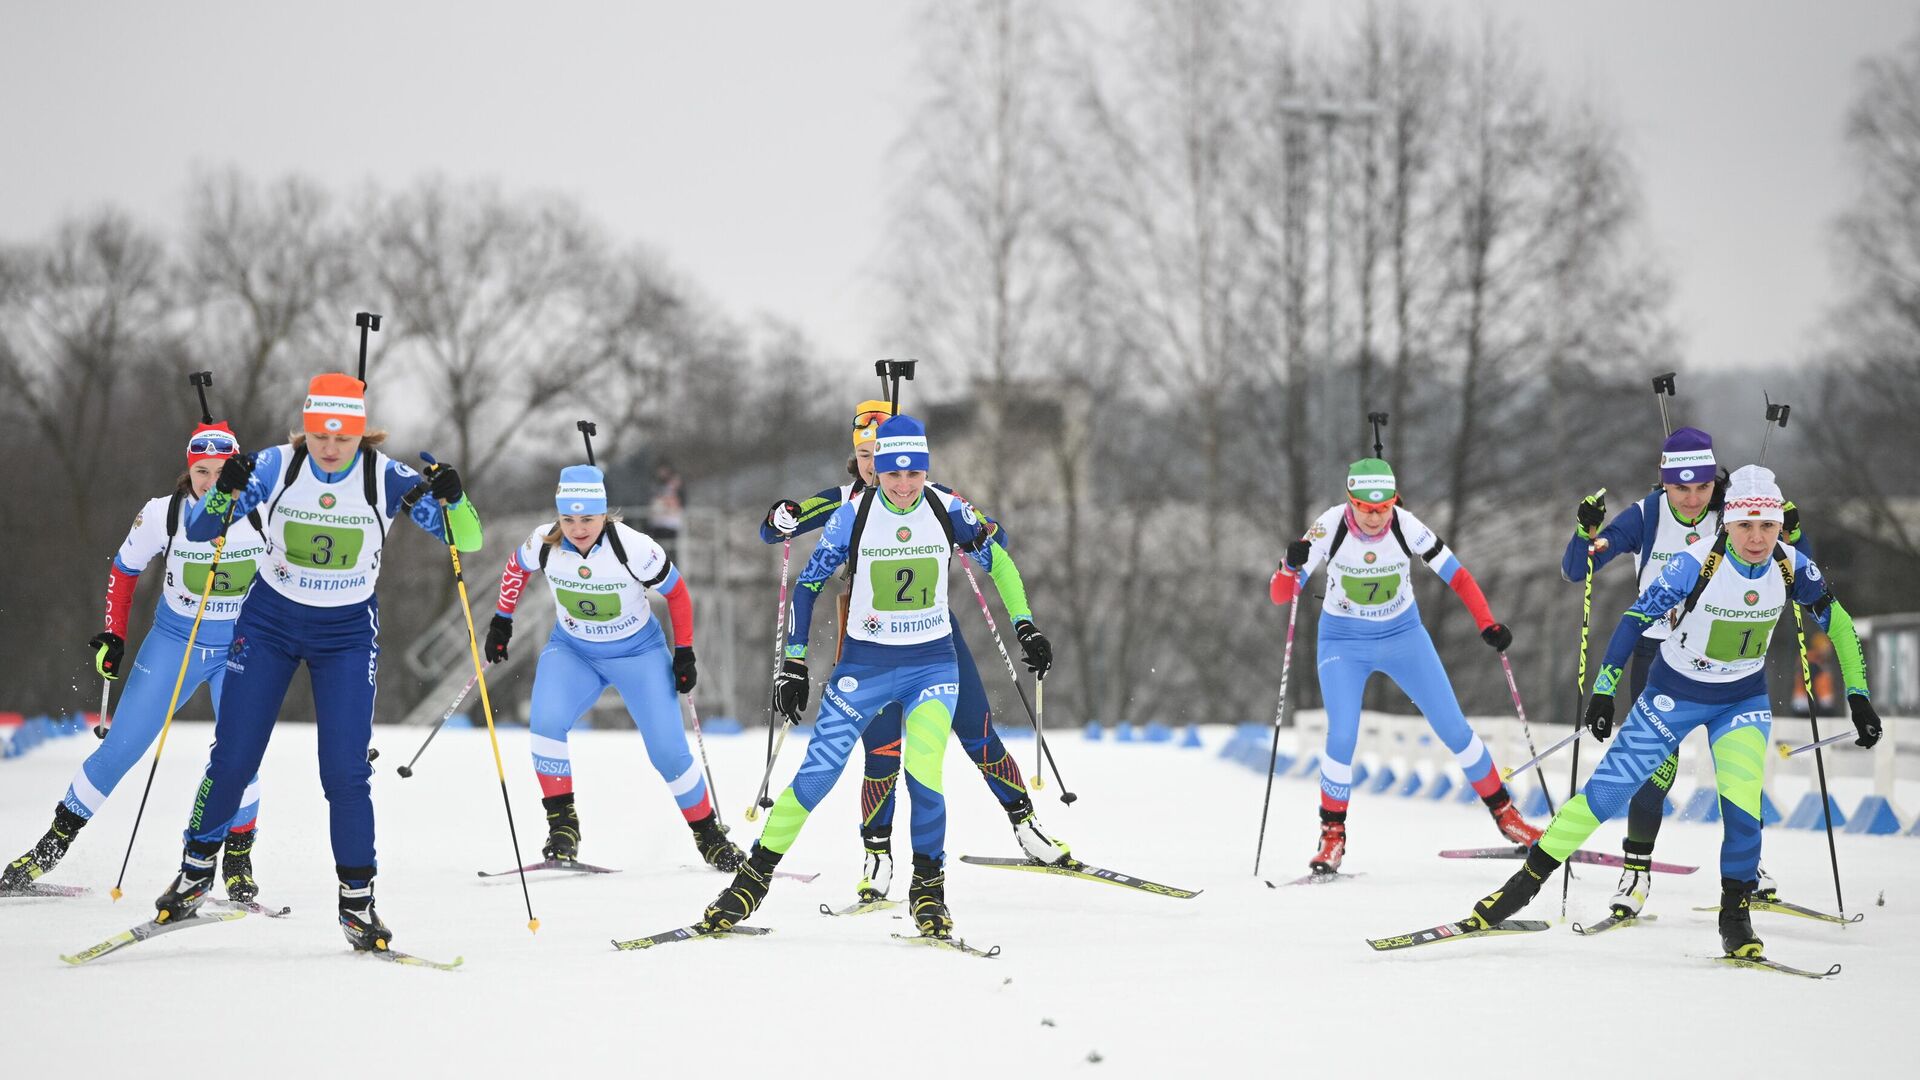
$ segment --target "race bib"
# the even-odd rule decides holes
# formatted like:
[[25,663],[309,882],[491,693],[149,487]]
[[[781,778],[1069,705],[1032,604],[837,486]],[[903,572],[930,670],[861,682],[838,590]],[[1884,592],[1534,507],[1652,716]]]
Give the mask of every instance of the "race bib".
[[555,587],[554,592],[557,600],[574,618],[586,622],[609,622],[619,617],[622,610],[620,594],[616,592],[600,593],[586,593]]
[[311,568],[334,570],[349,570],[356,568],[365,535],[358,529],[344,529],[289,522],[284,525],[287,559],[294,564]]
[[940,561],[930,557],[876,560],[868,564],[873,610],[893,612],[925,610],[934,606],[934,590],[939,580]]
[[[222,561],[214,570],[211,596],[226,597],[238,596],[245,593],[256,572],[255,562],[251,560],[241,560],[233,562]],[[189,591],[198,594],[207,592],[209,565],[204,563],[185,563],[182,568],[185,588]]]
[[1391,602],[1397,594],[1403,577],[1398,572],[1371,576],[1341,575],[1340,582],[1343,590],[1349,599],[1357,604],[1372,606]]

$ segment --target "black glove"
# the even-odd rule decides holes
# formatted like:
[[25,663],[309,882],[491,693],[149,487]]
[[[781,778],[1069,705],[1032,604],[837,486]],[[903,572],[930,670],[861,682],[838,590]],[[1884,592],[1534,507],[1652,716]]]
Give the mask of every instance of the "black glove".
[[697,682],[696,658],[692,646],[675,646],[672,664],[677,693],[688,694],[692,692]]
[[223,463],[215,483],[215,490],[229,495],[245,489],[250,480],[253,468],[252,455],[236,454],[227,458]]
[[[87,644],[94,654],[94,665],[97,673],[110,680],[117,680],[120,676],[125,644],[123,637],[108,631],[104,631],[95,635]],[[1877,736],[1878,727],[1876,719],[1875,731]]]
[[513,620],[497,613],[491,619],[484,647],[484,655],[488,663],[498,663],[508,659],[508,647],[513,631]]
[[1285,557],[1285,564],[1288,568],[1296,571],[1303,567],[1310,557],[1311,545],[1309,541],[1301,539],[1289,543]]
[[780,500],[770,508],[764,520],[765,527],[788,539],[797,533],[799,526],[799,516],[803,507],[791,500]]
[[1858,735],[1856,745],[1865,748],[1871,748],[1878,742],[1882,734],[1882,723],[1870,700],[1862,694],[1848,694],[1848,703],[1853,724]]
[[1796,543],[1800,537],[1801,525],[1800,514],[1795,504],[1791,501],[1785,501],[1783,505],[1783,522],[1781,534],[1782,539],[1791,544]]
[[1613,695],[1596,693],[1590,698],[1585,715],[1585,723],[1597,739],[1604,741],[1609,738],[1613,730],[1615,715],[1615,704]]
[[1480,635],[1487,644],[1500,652],[1505,652],[1511,644],[1513,639],[1511,631],[1501,623],[1495,623],[1481,631]]
[[808,703],[810,694],[810,684],[807,663],[803,660],[790,658],[783,661],[782,668],[774,686],[773,693],[775,711],[791,724],[799,724]]
[[463,494],[463,486],[457,470],[452,465],[436,464],[427,469],[431,493],[435,499],[450,505],[459,502]]
[[1583,533],[1589,538],[1595,537],[1599,529],[1604,523],[1606,516],[1604,492],[1583,498],[1577,508],[1576,515],[1578,524]]
[[1021,620],[1015,623],[1016,636],[1023,652],[1024,664],[1039,678],[1043,678],[1053,664],[1050,642],[1038,629],[1031,620]]

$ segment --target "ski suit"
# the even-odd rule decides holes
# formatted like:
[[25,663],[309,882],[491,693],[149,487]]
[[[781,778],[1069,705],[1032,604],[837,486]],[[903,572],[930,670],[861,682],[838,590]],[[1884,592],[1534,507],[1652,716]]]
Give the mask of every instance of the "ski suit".
[[1592,691],[1613,695],[1632,651],[1648,629],[1671,615],[1669,635],[1660,643],[1643,692],[1637,695],[1612,744],[1579,794],[1560,809],[1538,846],[1562,862],[1603,822],[1615,816],[1692,729],[1706,727],[1713,757],[1723,819],[1722,878],[1737,881],[1755,880],[1761,844],[1761,789],[1772,718],[1764,661],[1772,633],[1789,601],[1805,607],[1834,642],[1849,694],[1867,695],[1863,658],[1849,615],[1828,591],[1818,567],[1800,551],[1777,543],[1770,562],[1746,564],[1720,540],[1707,536],[1673,556],[1625,614],[1610,640]]
[[546,798],[573,792],[568,732],[610,685],[618,691],[644,741],[651,764],[666,783],[684,817],[691,823],[711,815],[712,805],[704,776],[688,744],[676,694],[670,652],[646,596],[652,590],[667,599],[676,646],[693,646],[692,598],[684,581],[657,541],[623,524],[610,520],[584,555],[563,537],[555,545],[545,542],[555,523],[543,523],[509,556],[500,585],[497,613],[511,619],[530,574],[544,572],[556,605],[557,622],[540,656],[533,685],[530,741],[535,772]]
[[364,887],[377,870],[367,750],[371,735],[379,657],[376,581],[390,523],[403,515],[435,538],[469,552],[480,548],[480,521],[468,497],[445,509],[429,495],[418,471],[365,447],[345,470],[324,474],[303,445],[285,444],[256,452],[248,487],[230,496],[216,490],[185,517],[189,538],[211,539],[228,513],[237,518],[257,510],[263,518],[267,556],[241,604],[227,656],[225,682],[207,775],[197,793],[185,833],[189,844],[214,839],[234,813],[247,783],[262,759],[296,668],[305,660],[313,687],[321,782],[330,808],[332,849],[338,877],[351,888]]
[[1438,536],[1404,508],[1394,507],[1388,527],[1372,538],[1365,535],[1344,503],[1321,514],[1303,538],[1310,543],[1310,556],[1296,575],[1283,566],[1273,577],[1269,594],[1275,604],[1296,601],[1307,578],[1324,563],[1328,576],[1318,638],[1318,675],[1327,716],[1326,746],[1321,757],[1321,808],[1327,814],[1345,813],[1351,798],[1352,771],[1364,685],[1374,672],[1386,673],[1419,708],[1478,794],[1487,800],[1504,789],[1489,750],[1468,724],[1416,606],[1409,574],[1416,556],[1453,589],[1483,630],[1495,623],[1476,581]]

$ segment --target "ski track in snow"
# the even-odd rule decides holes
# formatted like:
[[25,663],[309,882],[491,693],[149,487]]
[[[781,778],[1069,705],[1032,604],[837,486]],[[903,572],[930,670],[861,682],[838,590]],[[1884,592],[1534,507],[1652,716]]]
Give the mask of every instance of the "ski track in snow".
[[[1717,902],[1718,828],[1669,821],[1657,854],[1702,870],[1656,881],[1649,907],[1661,920],[1584,940],[1561,924],[1558,880],[1524,914],[1557,922],[1552,932],[1373,955],[1362,940],[1456,919],[1519,864],[1437,859],[1438,849],[1500,842],[1481,807],[1357,794],[1345,869],[1367,875],[1337,889],[1269,888],[1250,874],[1264,778],[1213,756],[1229,731],[1209,732],[1206,750],[1057,738],[1053,748],[1081,801],[1067,809],[1052,782],[1035,794],[1042,821],[1090,862],[1207,893],[1181,902],[1084,881],[966,866],[956,856],[1017,854],[1004,818],[955,743],[948,750],[948,897],[964,939],[1005,953],[991,962],[892,942],[900,911],[830,920],[816,906],[851,902],[860,870],[856,782],[843,775],[782,866],[822,873],[812,885],[779,880],[754,923],[776,931],[766,939],[697,941],[620,954],[608,942],[689,924],[727,879],[682,868],[697,858],[689,834],[633,732],[583,731],[572,736],[586,859],[625,870],[619,875],[529,878],[541,931],[529,935],[518,880],[478,881],[474,871],[513,865],[485,731],[443,731],[408,780],[393,772],[418,747],[422,729],[376,728],[381,910],[402,950],[468,963],[454,974],[379,964],[349,953],[334,922],[334,881],[311,724],[279,728],[262,771],[264,804],[255,863],[266,902],[295,908],[287,920],[249,919],[146,942],[78,970],[57,959],[145,919],[170,877],[210,724],[174,729],[119,904],[108,900],[146,772],[137,767],[49,881],[92,885],[90,897],[0,901],[0,1012],[10,1020],[9,1075],[150,1071],[161,1060],[275,1076],[402,1076],[563,1068],[576,1075],[837,1076],[899,1068],[916,1077],[1018,1075],[1245,1075],[1321,1061],[1348,1073],[1482,1077],[1522,1059],[1543,1075],[1612,1077],[1658,1060],[1657,1073],[1717,1075],[1737,1066],[1776,1075],[1896,1071],[1889,1027],[1920,1004],[1920,839],[1839,836],[1848,907],[1868,917],[1849,929],[1757,913],[1770,957],[1801,967],[1846,966],[1838,978],[1819,983],[1721,967],[1694,957],[1718,951],[1713,915],[1687,908]],[[92,738],[56,739],[0,767],[0,857],[10,858],[37,838]],[[1262,878],[1298,877],[1315,842],[1316,783],[1277,780]],[[1830,911],[1834,901],[1823,833],[1769,829],[1764,860],[1789,899]],[[752,733],[708,740],[726,819],[744,847],[759,828],[742,820],[766,745]],[[522,728],[502,732],[522,856],[534,862],[545,831]],[[1573,880],[1569,920],[1600,918],[1616,873],[1588,866]],[[907,891],[907,808],[896,813],[896,900]],[[789,739],[777,780],[790,778],[805,743]],[[1589,846],[1614,850],[1625,825],[1614,821]],[[1030,769],[1034,743],[1022,738],[1009,748]]]

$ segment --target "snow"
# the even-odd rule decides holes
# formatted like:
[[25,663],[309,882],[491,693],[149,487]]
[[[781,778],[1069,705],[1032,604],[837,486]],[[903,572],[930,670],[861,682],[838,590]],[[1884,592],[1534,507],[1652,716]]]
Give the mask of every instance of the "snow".
[[[1661,920],[1584,940],[1566,930],[1374,955],[1361,940],[1456,919],[1519,864],[1436,859],[1438,849],[1500,842],[1483,808],[1362,794],[1353,805],[1347,869],[1367,876],[1329,887],[1269,889],[1250,873],[1264,777],[1215,755],[1227,731],[1210,732],[1207,749],[1059,737],[1054,752],[1080,800],[1066,809],[1052,784],[1037,794],[1042,821],[1091,862],[1206,893],[1183,902],[1070,879],[963,865],[958,854],[1016,854],[1006,822],[955,745],[945,765],[950,808],[948,896],[964,938],[1006,950],[990,962],[891,941],[895,913],[829,920],[814,909],[851,902],[859,870],[856,783],[842,777],[782,866],[823,875],[811,885],[781,879],[754,922],[777,932],[759,940],[696,941],[632,954],[608,943],[689,923],[726,880],[705,871],[636,734],[597,730],[573,736],[586,860],[626,868],[620,875],[530,879],[540,932],[529,935],[518,881],[480,882],[473,872],[511,865],[497,778],[485,731],[443,731],[409,780],[394,774],[420,744],[421,729],[378,728],[379,904],[402,949],[468,964],[452,974],[384,965],[349,953],[333,921],[333,876],[310,724],[279,729],[266,762],[258,871],[268,900],[295,908],[287,920],[249,919],[163,937],[74,970],[57,959],[144,919],[169,877],[209,727],[184,723],[173,730],[120,904],[108,900],[145,776],[136,769],[49,880],[94,886],[87,898],[0,900],[0,1013],[9,1019],[8,1075],[45,1075],[77,1066],[106,1077],[159,1064],[276,1076],[505,1075],[522,1068],[583,1074],[818,1077],[904,1071],[905,1076],[1241,1074],[1327,1062],[1348,1073],[1488,1077],[1522,1063],[1530,1075],[1724,1074],[1737,1058],[1770,1074],[1893,1072],[1897,1041],[1887,1033],[1920,1002],[1920,838],[1837,837],[1849,907],[1868,919],[1849,929],[1761,913],[1754,919],[1774,958],[1803,967],[1846,966],[1825,983],[1723,968],[1696,957],[1718,952],[1713,915],[1688,908],[1717,902],[1717,828],[1669,822],[1658,857],[1703,866],[1694,876],[1658,878],[1649,906]],[[34,841],[92,739],[55,739],[0,767],[0,842],[8,856]],[[1314,841],[1315,783],[1277,780],[1262,876],[1283,882],[1301,873]],[[1830,911],[1834,902],[1823,833],[1772,830],[1764,858],[1787,898]],[[706,740],[736,839],[755,831],[739,818],[758,779],[765,741],[750,733]],[[533,861],[544,834],[523,728],[501,733],[522,853]],[[1614,871],[1586,867],[1572,883],[1571,917],[1597,918],[1613,888]],[[905,896],[905,807],[898,814],[896,899]],[[1556,884],[1525,915],[1556,919]],[[1589,846],[1615,851],[1622,825],[1610,822]],[[791,775],[804,744],[789,740],[781,776]],[[1033,742],[1009,743],[1030,772]]]

